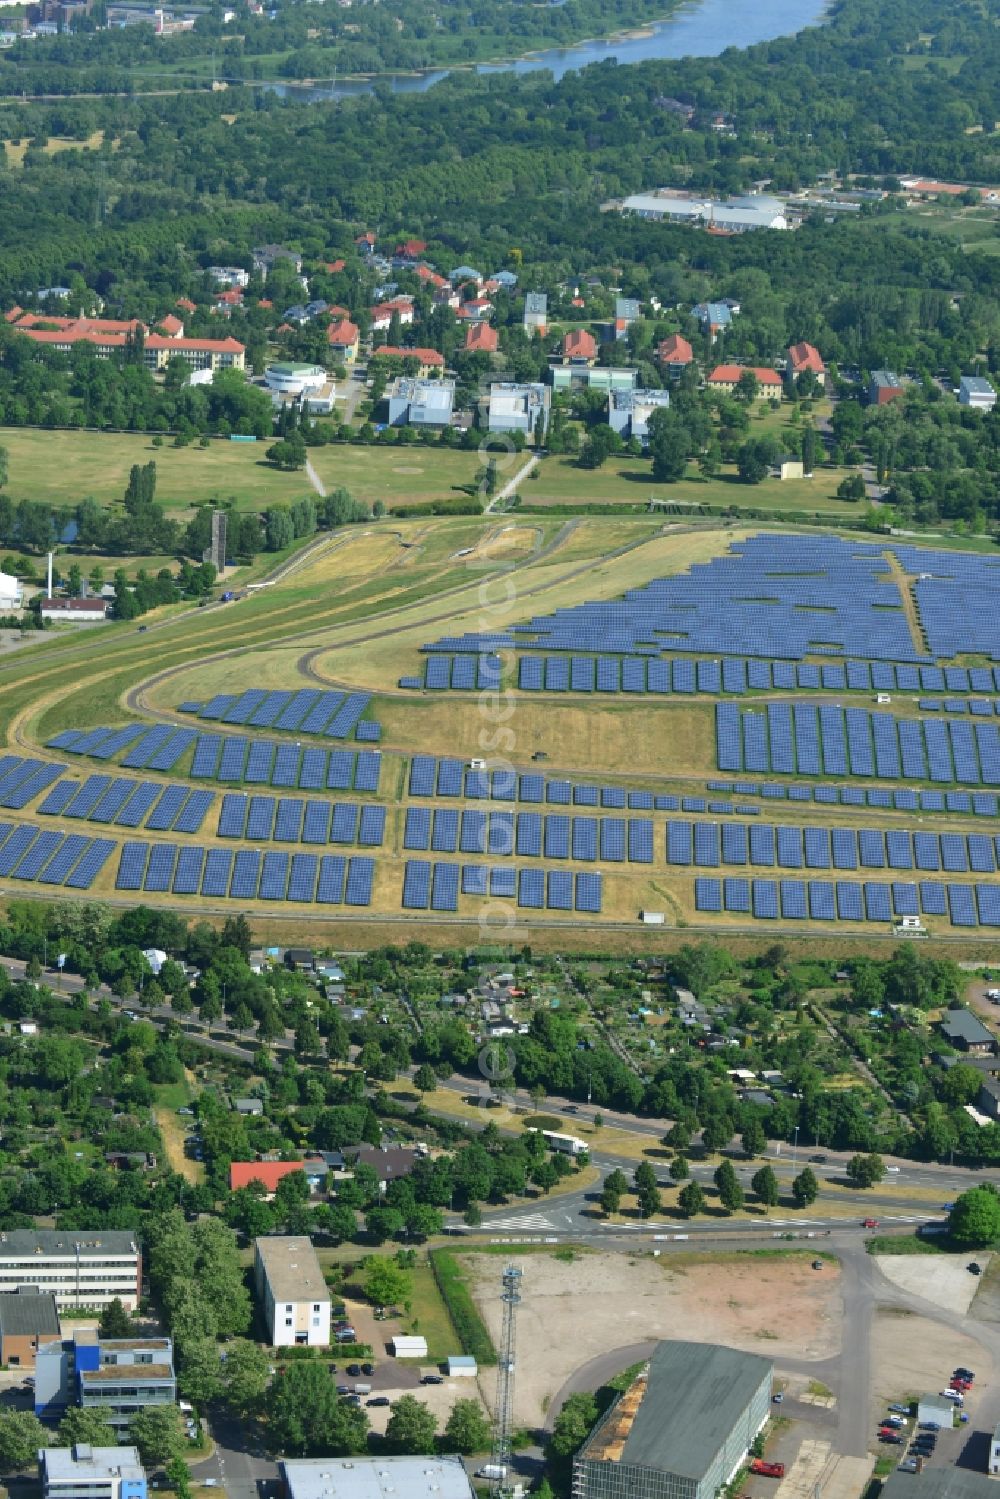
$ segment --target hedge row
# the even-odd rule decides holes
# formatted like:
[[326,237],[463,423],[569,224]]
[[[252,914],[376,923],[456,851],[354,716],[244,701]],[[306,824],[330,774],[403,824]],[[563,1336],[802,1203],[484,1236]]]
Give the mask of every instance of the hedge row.
[[454,1256],[444,1249],[432,1249],[429,1254],[430,1265],[439,1291],[447,1309],[464,1353],[475,1358],[479,1366],[492,1366],[497,1364],[497,1355],[488,1330],[473,1301]]

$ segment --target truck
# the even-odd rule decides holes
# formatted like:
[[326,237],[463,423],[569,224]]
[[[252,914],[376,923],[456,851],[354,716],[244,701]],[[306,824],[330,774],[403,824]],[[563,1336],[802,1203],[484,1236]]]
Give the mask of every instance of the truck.
[[754,1458],[749,1465],[749,1471],[760,1476],[776,1478],[783,1478],[785,1474],[785,1465],[780,1462],[771,1462],[758,1458]]

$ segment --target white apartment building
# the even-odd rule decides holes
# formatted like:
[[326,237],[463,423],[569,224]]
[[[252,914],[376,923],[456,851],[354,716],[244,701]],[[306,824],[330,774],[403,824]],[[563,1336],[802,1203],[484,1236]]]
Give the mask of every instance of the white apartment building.
[[255,1242],[255,1280],[258,1298],[269,1342],[274,1347],[304,1345],[325,1347],[331,1342],[331,1298],[311,1241],[305,1236],[259,1237]]

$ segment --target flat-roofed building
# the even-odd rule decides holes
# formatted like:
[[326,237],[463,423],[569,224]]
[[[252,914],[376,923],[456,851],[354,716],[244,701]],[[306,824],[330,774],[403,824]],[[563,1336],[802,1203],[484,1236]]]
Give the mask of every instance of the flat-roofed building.
[[981,376],[963,376],[960,381],[958,396],[960,404],[973,409],[991,411],[996,403],[996,392],[989,380]]
[[389,425],[444,428],[451,425],[456,385],[453,380],[430,380],[399,376],[391,385],[387,394]]
[[96,1231],[8,1230],[0,1233],[0,1291],[15,1291],[24,1286],[54,1294],[59,1311],[81,1308],[101,1308],[117,1297],[128,1310],[136,1309],[141,1291],[142,1263],[138,1240],[132,1231],[100,1230]]
[[714,1499],[740,1468],[755,1437],[766,1422],[770,1408],[773,1368],[770,1359],[724,1347],[681,1341],[659,1342],[648,1365],[599,1421],[573,1461],[573,1499]]
[[94,1328],[76,1329],[71,1340],[52,1343],[40,1351],[36,1364],[35,1409],[38,1416],[56,1416],[69,1405],[98,1409],[113,1427],[126,1428],[136,1411],[151,1406],[175,1405],[177,1394],[171,1338],[165,1337],[102,1339]]
[[294,1346],[326,1346],[330,1343],[331,1299],[312,1242],[304,1236],[259,1237],[255,1242],[255,1280],[260,1308],[270,1344],[275,1347]]
[[874,370],[871,375],[868,386],[868,400],[870,405],[883,405],[888,404],[902,396],[904,392],[904,387],[900,379],[894,372],[886,370]]
[[289,1499],[397,1499],[401,1494],[407,1499],[473,1499],[474,1490],[461,1458],[456,1456],[378,1456],[372,1457],[301,1459],[285,1459],[280,1463]]
[[38,1454],[39,1471],[44,1499],[147,1499],[147,1479],[137,1448],[130,1446],[93,1447],[84,1443],[69,1448],[63,1447],[41,1449]]
[[660,389],[648,390],[609,391],[608,423],[614,431],[627,440],[634,438],[646,446],[649,438],[648,422],[654,411],[669,408],[670,396],[668,391]]
[[488,427],[491,432],[522,432],[528,435],[533,434],[541,417],[543,434],[547,428],[550,402],[550,390],[540,383],[524,384],[501,382],[490,387],[488,418]]
[[544,333],[548,325],[547,304],[547,295],[543,293],[527,293],[523,317],[523,325],[526,331]]

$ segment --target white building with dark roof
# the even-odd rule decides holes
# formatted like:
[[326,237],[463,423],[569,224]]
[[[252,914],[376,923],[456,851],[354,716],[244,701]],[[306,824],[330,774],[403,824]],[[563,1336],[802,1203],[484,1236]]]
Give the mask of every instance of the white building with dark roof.
[[15,1291],[24,1286],[54,1294],[59,1310],[102,1308],[113,1299],[119,1299],[127,1310],[136,1310],[141,1292],[142,1263],[138,1240],[133,1232],[116,1230],[68,1231],[14,1229],[0,1232],[0,1291]]

